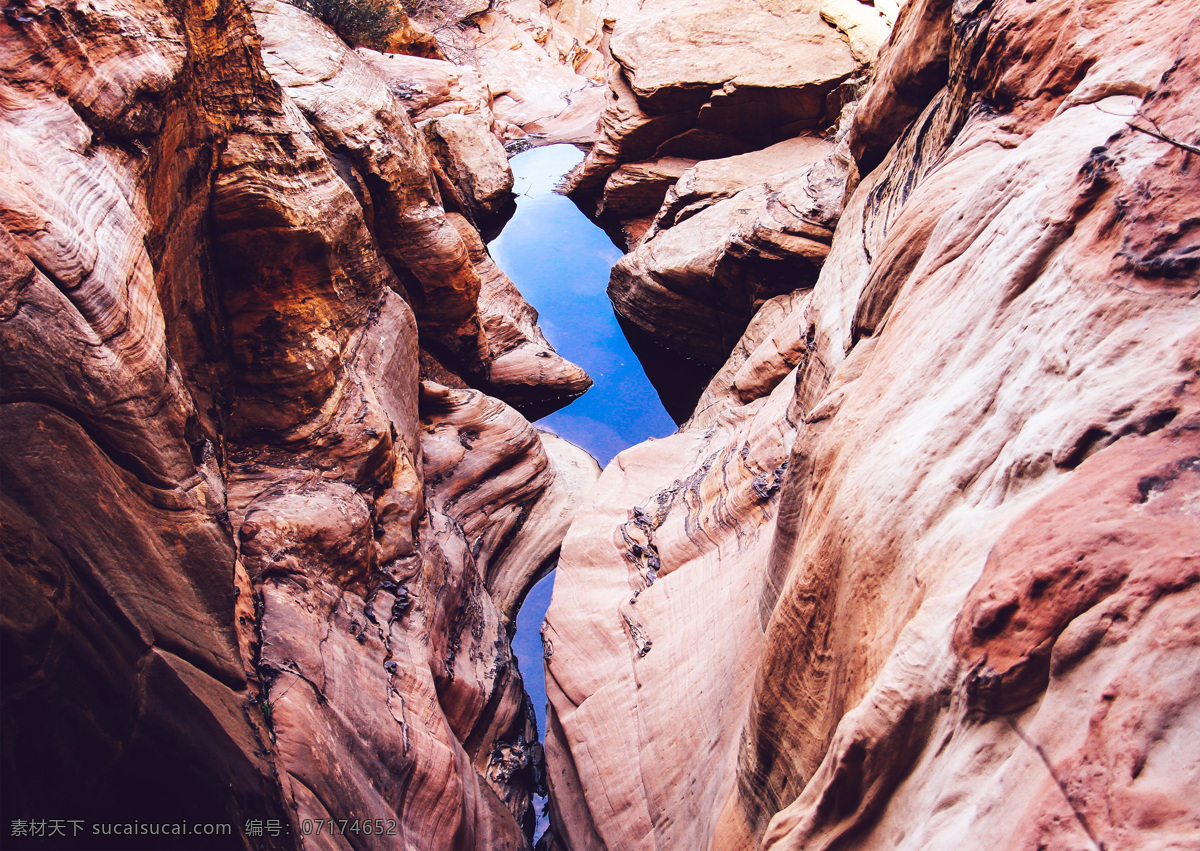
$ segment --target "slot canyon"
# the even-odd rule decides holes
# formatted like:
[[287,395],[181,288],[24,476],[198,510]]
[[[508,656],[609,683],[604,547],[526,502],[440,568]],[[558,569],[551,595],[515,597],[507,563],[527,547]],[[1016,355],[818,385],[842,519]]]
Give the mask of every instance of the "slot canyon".
[[1200,11],[1191,0],[7,0],[0,30],[0,846],[13,849],[826,850],[1196,851],[1200,842],[1200,520]]

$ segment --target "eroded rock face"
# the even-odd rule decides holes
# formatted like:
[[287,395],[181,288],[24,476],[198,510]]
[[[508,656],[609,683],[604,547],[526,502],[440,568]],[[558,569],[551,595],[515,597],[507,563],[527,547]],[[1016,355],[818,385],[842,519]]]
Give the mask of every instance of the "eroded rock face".
[[476,70],[444,60],[403,55],[383,54],[359,48],[358,55],[371,65],[387,86],[392,95],[405,106],[413,120],[419,122],[451,114],[487,114],[491,105],[491,92]]
[[[9,10],[0,23],[0,161],[0,351],[3,359],[4,719],[5,818],[68,812],[79,819],[229,821],[239,832],[246,819],[278,819],[290,832],[255,840],[265,846],[296,847],[304,818],[394,821],[396,836],[359,835],[353,847],[528,848],[533,826],[530,797],[542,784],[538,736],[508,640],[518,602],[551,562],[569,518],[598,470],[582,451],[535,431],[515,409],[466,385],[472,382],[521,406],[555,407],[587,387],[588,376],[553,352],[536,326],[536,315],[491,261],[402,103],[373,64],[295,8],[267,1],[253,4],[59,3]],[[421,385],[423,369],[460,386]]]
[[[669,157],[712,159],[758,150],[807,130],[826,128],[836,121],[843,98],[842,88],[863,71],[887,33],[887,23],[880,13],[868,6],[835,15],[835,6],[807,0],[769,4],[733,1],[700,6],[681,2],[647,4],[616,19],[611,40],[612,63],[607,77],[611,96],[601,117],[598,140],[572,178],[571,191],[582,200],[600,195],[610,174],[625,163]],[[847,27],[860,34],[857,40],[846,35]],[[848,23],[853,16],[861,16],[861,26]],[[657,203],[643,211],[652,215]]]
[[759,306],[774,296],[812,286],[827,255],[845,184],[847,156],[831,142],[805,137],[751,154],[700,163],[683,173],[644,236],[613,268],[608,291],[615,308],[630,322],[652,336],[659,344],[716,369],[723,363]]
[[[547,747],[555,829],[570,848],[711,847],[916,849],[987,844],[1003,848],[1185,848],[1197,842],[1200,766],[1186,743],[1198,733],[1200,458],[1200,328],[1195,131],[1200,76],[1191,8],[1181,2],[947,4],[932,0],[906,5],[846,136],[848,197],[815,286],[773,297],[761,308],[680,435],[626,450],[608,467],[567,537],[547,625],[550,717]],[[683,221],[696,223],[736,195]]]
[[474,220],[484,222],[514,207],[513,187],[514,179],[504,147],[496,137],[485,119],[478,115],[451,114],[427,122],[423,128],[428,145],[445,169],[458,197]]
[[601,137],[567,183],[575,199],[624,238],[629,253],[614,269],[608,294],[625,322],[708,378],[723,364],[752,317],[767,299],[813,284],[825,258],[851,173],[848,107],[891,25],[883,10],[849,1],[766,6],[736,3],[707,7],[650,6],[618,20],[612,40],[611,98],[600,121]]
[[464,46],[463,61],[476,65],[494,93],[494,107],[498,117],[546,143],[561,142],[589,143],[595,139],[597,117],[603,111],[607,94],[604,84],[608,55],[609,25],[617,16],[633,10],[635,3],[629,0],[499,0],[471,18],[472,28],[464,30],[456,41]]

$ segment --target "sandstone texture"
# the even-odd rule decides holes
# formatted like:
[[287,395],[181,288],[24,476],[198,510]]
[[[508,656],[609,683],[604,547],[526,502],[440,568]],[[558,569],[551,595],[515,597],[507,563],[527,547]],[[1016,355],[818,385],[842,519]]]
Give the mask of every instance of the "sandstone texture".
[[850,176],[849,113],[845,106],[853,100],[890,28],[895,11],[846,0],[763,4],[734,1],[704,5],[650,4],[617,19],[611,40],[610,99],[599,121],[600,137],[566,184],[577,202],[623,240],[629,253],[613,271],[609,294],[621,318],[674,357],[682,357],[710,376],[718,370],[757,310],[770,298],[813,283],[825,258]]
[[[836,121],[846,90],[868,65],[888,31],[888,23],[878,10],[849,0],[835,4],[850,11],[832,15],[833,5],[811,0],[764,3],[730,0],[699,5],[676,0],[644,5],[616,18],[610,42],[611,61],[608,72],[609,99],[599,122],[599,139],[572,177],[571,190],[582,202],[601,195],[609,175],[625,163],[669,157],[718,158],[757,150],[797,135],[800,131],[826,128]],[[850,26],[858,36],[852,39],[845,31]],[[657,204],[644,211],[652,214]]]
[[425,26],[436,33],[445,56],[476,70],[494,98],[492,107],[504,131],[506,142],[525,134],[538,143],[570,142],[589,143],[595,138],[597,118],[603,109],[606,96],[604,80],[609,57],[607,43],[612,16],[635,7],[633,0],[478,0],[474,2],[417,2],[417,15]]
[[[229,822],[238,829],[221,847],[241,847],[245,819],[277,819],[286,830],[247,841],[250,847],[397,848],[528,848],[534,824],[530,798],[542,785],[541,747],[509,639],[515,610],[529,587],[551,566],[567,523],[599,470],[583,451],[535,430],[518,410],[556,408],[589,386],[587,375],[555,354],[536,327],[536,314],[490,259],[473,224],[482,171],[431,151],[406,109],[397,63],[436,61],[367,57],[299,10],[273,1],[162,5],[152,0],[66,1],[11,6],[0,21],[0,323],[3,555],[3,771],[5,827],[15,818]],[[304,819],[391,820],[397,832],[301,840]],[[140,838],[120,847],[163,847],[160,838]],[[467,120],[487,126],[486,100]]]
[[409,15],[405,14],[401,25],[389,36],[386,46],[386,52],[436,59],[444,59],[441,49],[434,34],[413,20]]
[[477,114],[469,115],[452,114],[428,121],[423,128],[428,146],[438,161],[442,163],[460,201],[475,220],[483,221],[513,206],[513,190],[514,179],[504,147],[494,134],[486,119]]
[[[277,0],[168,4],[155,0],[41,0],[9,4],[0,20],[0,710],[3,820],[51,818],[232,823],[217,848],[529,849],[537,793],[551,793],[545,849],[1194,849],[1200,845],[1200,318],[1200,17],[1186,0],[885,0],[465,2],[441,12],[443,47],[406,28],[387,55],[348,45],[321,23]],[[589,376],[556,353],[480,236],[503,220],[512,187],[502,144],[519,137],[595,143],[573,181],[576,199],[627,238],[608,291],[629,326],[713,374],[677,435],[626,449],[601,473],[587,453],[530,424],[588,389]],[[515,658],[509,640],[525,593],[558,564],[541,660]],[[304,836],[303,824],[335,819],[394,823],[394,834]],[[551,706],[543,744],[521,676],[544,663]],[[247,819],[279,821],[283,831],[242,838]],[[163,847],[148,837],[104,847]]]
[[476,69],[440,59],[381,53],[365,49],[358,49],[360,58],[371,65],[377,76],[382,78],[392,95],[404,105],[413,121],[419,123],[451,114],[481,114],[486,117],[491,108],[491,92]]
[[[1189,3],[1140,0],[964,3],[913,0],[900,11],[871,81],[827,158],[802,177],[747,188],[663,229],[621,262],[666,288],[698,263],[667,237],[690,226],[717,270],[724,233],[789,212],[768,231],[819,243],[802,229],[819,223],[832,231],[819,272],[782,274],[738,331],[695,348],[721,367],[680,434],[625,450],[606,469],[567,533],[544,634],[550,713],[546,745],[556,847],[833,849],[1028,848],[1190,849],[1200,844],[1200,762],[1191,743],[1200,732],[1200,236],[1197,115],[1200,93],[1196,11]],[[722,291],[657,303],[654,318],[683,340],[731,325]],[[630,61],[630,98],[663,98],[671,90]]]
[[848,148],[821,139],[802,137],[750,154],[701,162],[682,174],[642,236],[612,270],[608,292],[616,310],[662,345],[715,369],[723,363],[753,315],[767,299],[813,284],[827,255],[847,177]]

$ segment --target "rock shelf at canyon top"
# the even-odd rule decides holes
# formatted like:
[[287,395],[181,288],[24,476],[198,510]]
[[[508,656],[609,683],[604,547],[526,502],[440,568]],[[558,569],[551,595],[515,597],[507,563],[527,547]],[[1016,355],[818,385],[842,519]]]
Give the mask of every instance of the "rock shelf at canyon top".
[[0,18],[0,842],[13,849],[151,849],[536,851],[922,851],[933,849],[1195,851],[1200,842],[1200,270],[1200,20],[1193,0],[406,0],[381,17],[373,0],[101,0],[13,0]]

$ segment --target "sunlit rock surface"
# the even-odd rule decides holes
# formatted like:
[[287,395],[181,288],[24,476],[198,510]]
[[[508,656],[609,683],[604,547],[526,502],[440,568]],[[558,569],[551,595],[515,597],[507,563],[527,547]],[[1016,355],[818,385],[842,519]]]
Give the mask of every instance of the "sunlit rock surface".
[[[553,352],[537,328],[533,311],[491,262],[406,110],[397,82],[314,20],[281,3],[67,2],[8,9],[0,23],[0,356],[3,360],[3,776],[5,818],[137,819],[244,822],[277,818],[288,830],[255,843],[295,848],[305,819],[384,819],[397,833],[325,839],[322,847],[525,848],[532,838],[531,796],[542,784],[540,746],[508,640],[514,609],[550,563],[568,519],[598,471],[584,452],[538,432],[509,405],[558,406],[587,386],[587,376]],[[462,387],[421,385],[423,368]]]
[[475,221],[484,222],[513,207],[513,175],[503,146],[485,119],[478,115],[451,114],[427,122],[424,126],[426,141],[434,155],[443,166],[460,202]]
[[[628,449],[609,465],[567,535],[545,633],[551,714],[547,745],[555,831],[567,848],[1035,848],[1192,848],[1200,839],[1200,762],[1189,743],[1200,733],[1200,514],[1200,233],[1196,114],[1200,104],[1195,11],[1186,2],[917,3],[905,6],[844,138],[846,201],[814,287],[797,274],[794,290],[765,301],[679,435]],[[664,231],[625,261],[677,230],[738,201],[735,195]]]
[[464,45],[463,61],[477,66],[493,92],[497,117],[546,142],[591,142],[596,138],[597,118],[604,109],[608,91],[604,85],[611,22],[619,15],[635,10],[635,0],[501,0],[487,4],[487,11],[471,17],[472,27],[456,38],[454,43]]
[[845,95],[843,89],[864,71],[889,28],[879,11],[862,5],[864,20],[874,18],[876,25],[861,46],[845,34],[843,16],[828,15],[817,0],[795,0],[764,4],[731,0],[701,5],[673,1],[642,5],[638,10],[617,16],[613,30],[607,79],[610,95],[599,125],[599,139],[572,178],[571,189],[580,199],[599,196],[609,175],[624,163],[671,157],[716,158],[757,150],[809,130],[826,128],[836,120]]
[[624,239],[629,254],[614,268],[608,293],[621,317],[673,356],[690,359],[710,375],[722,365],[756,311],[770,298],[814,282],[826,255],[850,176],[849,108],[892,25],[889,12],[849,0],[821,4],[806,1],[773,5],[732,2],[701,7],[647,6],[618,18],[611,41],[610,99],[599,121],[600,138],[566,184],[578,203]]
[[[532,797],[548,781],[553,829],[541,848],[1193,848],[1199,845],[1200,517],[1200,201],[1196,13],[1184,0],[969,2],[733,4],[469,3],[480,67],[350,48],[321,24],[274,0],[197,4],[63,2],[11,5],[0,20],[0,297],[4,818],[280,820],[291,832],[256,845],[295,848],[305,819],[394,819],[396,836],[325,837],[323,847],[528,848]],[[590,457],[527,421],[583,392],[589,377],[552,351],[532,309],[490,257],[478,232],[502,176],[496,143],[525,131],[582,140],[600,136],[575,186],[626,225],[631,249],[613,277],[613,296],[636,326],[715,372],[680,434],[626,450],[600,476]],[[557,585],[544,636],[550,714],[545,763],[508,639],[517,606],[562,549]]]
[[608,292],[617,311],[665,347],[717,369],[724,362],[752,316],[766,300],[802,287],[812,287],[827,254],[845,186],[848,157],[831,142],[802,136],[755,153],[699,163],[682,174],[643,238],[613,267]]

